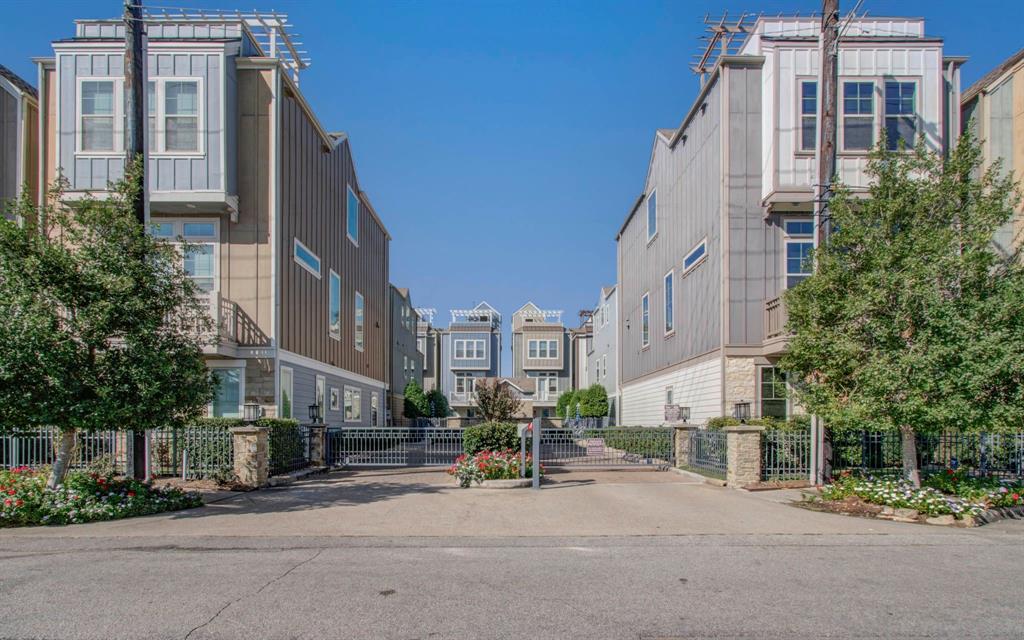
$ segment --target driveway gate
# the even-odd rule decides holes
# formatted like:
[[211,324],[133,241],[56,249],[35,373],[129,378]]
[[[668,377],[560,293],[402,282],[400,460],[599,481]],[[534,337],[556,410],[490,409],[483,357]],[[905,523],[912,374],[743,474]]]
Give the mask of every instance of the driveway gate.
[[397,427],[369,428],[350,428],[328,429],[326,433],[325,454],[327,464],[334,466],[338,465],[374,467],[387,466],[450,466],[462,452],[462,430],[457,428],[417,427]]
[[545,428],[541,430],[541,464],[552,467],[647,467],[659,469],[667,469],[672,466],[674,455],[673,437],[674,429],[670,427],[602,427],[594,428],[578,427],[574,428]]

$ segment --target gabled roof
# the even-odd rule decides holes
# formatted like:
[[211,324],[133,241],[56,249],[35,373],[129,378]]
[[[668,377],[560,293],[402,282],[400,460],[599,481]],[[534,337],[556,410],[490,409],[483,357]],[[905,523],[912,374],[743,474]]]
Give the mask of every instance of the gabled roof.
[[521,307],[515,311],[513,315],[519,314],[521,312],[531,307],[533,311],[539,313],[540,311],[539,307],[538,307],[531,301],[529,301]]
[[498,311],[485,301],[482,301],[476,305],[472,310],[490,310],[496,312]]
[[980,93],[987,88],[1004,74],[1016,65],[1024,60],[1024,49],[1021,49],[1009,57],[970,86],[961,96],[961,105],[965,104],[971,101]]
[[616,285],[612,285],[601,288],[601,293],[602,299],[605,299],[613,293],[616,289]]
[[0,77],[2,77],[15,86],[15,88],[34,99],[38,100],[37,90],[30,84],[7,67],[0,65]]

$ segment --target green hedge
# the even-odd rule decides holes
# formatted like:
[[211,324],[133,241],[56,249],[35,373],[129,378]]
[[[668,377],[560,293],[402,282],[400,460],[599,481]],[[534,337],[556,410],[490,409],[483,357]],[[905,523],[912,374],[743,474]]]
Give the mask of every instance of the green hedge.
[[[763,426],[768,429],[785,430],[804,430],[810,428],[810,417],[806,415],[797,415],[791,417],[787,420],[781,420],[773,418],[753,418],[746,421],[746,424],[757,426]],[[717,430],[730,426],[736,426],[741,424],[739,420],[733,417],[727,416],[710,418],[707,422],[707,429]]]
[[298,421],[293,419],[269,418],[262,418],[257,421],[257,426],[269,428],[269,465],[272,473],[277,473],[289,470],[296,467],[305,455],[305,441],[302,435]]
[[513,423],[487,422],[482,424],[464,428],[463,433],[463,449],[466,454],[473,455],[484,450],[498,451],[507,449],[518,450],[520,446],[517,425]]

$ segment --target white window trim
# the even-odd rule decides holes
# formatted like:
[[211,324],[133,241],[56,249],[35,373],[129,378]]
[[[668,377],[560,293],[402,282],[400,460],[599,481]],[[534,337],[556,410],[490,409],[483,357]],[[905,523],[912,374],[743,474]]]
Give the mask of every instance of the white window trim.
[[[159,217],[149,219],[150,230],[154,224],[171,224],[173,229],[172,237],[157,238],[177,247],[183,261],[184,257],[180,250],[183,244],[212,244],[214,248],[213,261],[213,287],[208,295],[215,296],[220,292],[220,221],[215,218],[169,218]],[[213,235],[207,236],[194,236],[188,239],[184,234],[184,225],[193,223],[200,224],[212,224],[214,229]]]
[[[244,417],[244,407],[246,396],[245,381],[246,375],[246,364],[245,360],[238,359],[234,360],[209,360],[205,362],[208,369],[242,369],[242,374],[239,379],[239,396],[238,417]],[[212,417],[214,400],[213,399],[207,406],[207,412]]]
[[[888,116],[885,110],[885,83],[894,82],[903,84],[910,83],[915,85],[914,94],[914,110],[913,117],[915,130],[914,135],[913,145],[917,145],[923,131],[921,111],[921,94],[922,78],[918,76],[884,76],[876,89],[879,94],[879,112],[880,124],[876,128],[887,130],[887,122]],[[906,147],[903,153],[912,153],[915,147]],[[903,117],[903,114],[898,114],[891,117]],[[898,147],[890,151],[899,151]]]
[[[280,366],[280,388],[278,394],[278,414],[284,418],[290,418],[294,417],[295,411],[294,382],[294,370],[290,367]],[[283,395],[285,388],[283,380],[285,370],[289,375],[289,384],[287,390],[287,394],[291,403],[289,416],[283,416]]]
[[[782,289],[785,290],[789,289],[788,284],[790,273],[788,270],[788,246],[791,244],[807,244],[809,240],[813,243],[813,229],[811,234],[789,234],[786,230],[786,223],[791,222],[813,222],[812,218],[798,217],[787,218],[782,221],[782,227],[784,235],[784,242],[782,259],[783,261],[782,270]],[[794,275],[808,275],[806,274],[791,274]]]
[[[452,356],[453,360],[487,360],[485,340],[481,339],[458,339],[452,341]],[[474,356],[469,358],[468,345],[472,344]],[[461,357],[457,355],[459,345],[462,345],[463,355]],[[476,346],[480,344],[480,356],[476,356],[477,351]]]
[[[328,327],[329,337],[340,342],[341,338],[342,299],[341,298],[342,291],[340,275],[336,273],[333,269],[329,269],[328,309]],[[333,330],[331,326],[332,322],[331,311],[331,298],[334,281],[338,281],[338,326],[337,331]]]
[[[559,351],[559,339],[529,339],[527,342],[527,358],[533,360],[557,360],[560,358]],[[541,351],[539,347],[540,343],[545,343],[545,352],[547,355],[541,356]],[[531,346],[536,345],[535,351],[538,356],[530,356]],[[552,345],[555,345],[552,351]]]
[[340,391],[338,387],[330,387],[329,395],[330,403],[330,410],[335,411],[339,411],[341,404]]
[[[673,405],[675,404],[674,399],[674,386],[666,386],[664,390],[665,394],[664,402],[666,406]],[[669,397],[670,393],[672,396],[671,398]]]
[[[346,385],[344,387],[343,412],[343,421],[347,423],[357,423],[362,421],[361,414],[361,396],[362,388]],[[358,407],[358,414],[350,418],[347,411],[350,397],[352,400],[353,414],[357,413],[355,407]],[[358,397],[358,403],[356,400]]]
[[[293,260],[295,263],[318,279],[322,279],[322,261],[316,252],[313,251],[296,237],[293,240]],[[315,257],[318,263],[319,269],[315,271],[309,266],[299,259],[297,251],[295,250],[297,246],[301,246],[305,250]]]
[[379,395],[377,391],[371,392],[370,419],[370,427],[377,427],[381,413],[380,414],[379,399]]
[[[644,213],[646,222],[645,226],[646,230],[646,239],[648,245],[655,239],[658,234],[658,222],[657,199],[657,189],[653,189],[647,196],[644,201]],[[651,197],[655,197],[654,218],[654,231],[652,235],[650,225],[651,220],[649,210],[649,204]]]
[[[470,394],[475,392],[475,382],[476,376],[470,373],[464,372],[455,372],[454,377],[454,386],[455,393],[464,394]],[[459,391],[459,383],[462,383],[463,390]],[[465,383],[469,381],[468,385]]]
[[[326,377],[322,375],[315,375],[314,402],[320,406],[321,419],[325,418],[328,404],[326,381]],[[320,396],[321,400],[318,402],[317,396]]]
[[[117,157],[124,156],[124,101],[123,80],[116,77],[86,76],[76,77],[75,114],[75,155],[82,157]],[[113,91],[114,109],[112,129],[113,150],[84,150],[82,146],[83,139],[82,114],[82,83],[92,81],[109,82],[113,83]]]
[[[884,94],[880,95],[878,80],[874,77],[849,77],[840,79],[838,86],[838,94],[837,149],[839,153],[857,155],[864,155],[869,153],[878,142],[879,128],[879,111],[883,109]],[[846,115],[844,93],[846,83],[869,83],[873,85],[872,96],[871,129],[872,135],[871,142],[867,149],[847,149],[845,138],[845,123],[847,117],[863,119],[867,120],[866,116],[856,114]]]
[[[667,282],[671,282],[672,288],[671,301],[669,298],[667,287],[663,292],[663,321],[664,337],[668,337],[675,334],[675,293],[674,268],[668,271],[662,278],[663,288]],[[671,327],[668,326],[669,322],[669,305],[670,301],[672,308],[672,323]]]
[[[640,320],[641,342],[642,349],[647,349],[650,345],[650,315],[649,292],[645,292],[642,296],[641,301],[641,316]],[[644,312],[645,301],[647,310],[646,317],[647,328],[645,332],[644,325],[645,321]],[[646,337],[643,335],[646,333]]]
[[[194,158],[206,157],[205,146],[205,83],[203,77],[190,77],[160,76],[148,78],[148,82],[156,83],[154,95],[157,105],[155,116],[157,123],[155,140],[150,140],[148,154],[153,157]],[[197,82],[197,137],[198,149],[189,151],[165,151],[166,139],[165,89],[164,85],[168,82]],[[146,114],[148,134],[148,110]]]
[[348,207],[349,199],[346,200],[346,209],[345,232],[348,239],[357,247],[359,247],[359,234],[360,212],[361,203],[359,198],[359,194],[355,192],[350,185],[346,185],[347,192],[346,197],[350,194],[354,197],[356,204],[356,209],[355,213],[356,219],[356,237],[353,237],[349,232],[349,221],[352,214]]
[[[365,328],[366,320],[365,297],[359,292],[355,291],[354,319],[354,346],[357,351],[364,352],[365,348]],[[362,308],[363,314],[363,318],[361,322],[358,316],[360,308]]]
[[[684,256],[682,262],[682,271],[681,276],[685,276],[705,262],[708,258],[707,241],[707,237],[705,236],[690,249]],[[686,265],[687,260],[695,253],[702,248],[703,246],[703,253],[699,259],[688,267]]]
[[803,87],[805,83],[809,83],[818,84],[818,79],[810,76],[798,76],[796,80],[796,90],[795,107],[794,111],[796,119],[794,148],[797,155],[812,156],[816,153],[816,149],[820,131],[818,125],[820,113],[820,96],[816,88],[815,109],[815,145],[810,149],[802,149],[802,137],[803,119],[808,116],[802,113]]

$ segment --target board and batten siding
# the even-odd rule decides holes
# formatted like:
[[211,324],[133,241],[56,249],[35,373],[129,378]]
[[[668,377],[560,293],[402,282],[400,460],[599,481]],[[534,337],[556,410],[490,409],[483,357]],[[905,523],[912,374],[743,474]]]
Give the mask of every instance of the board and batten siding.
[[6,208],[7,202],[15,199],[18,192],[17,169],[19,161],[18,131],[19,127],[18,106],[19,98],[0,88],[0,207]]
[[[722,109],[721,84],[716,75],[705,97],[706,108],[696,112],[684,131],[686,138],[671,149],[662,137],[656,136],[644,194],[657,190],[657,235],[648,243],[645,198],[620,235],[618,241],[619,285],[618,290],[621,378],[622,384],[718,348],[721,343],[721,197]],[[663,300],[664,276],[674,268],[674,334],[665,337]],[[706,259],[684,275],[682,265],[684,256],[706,237]],[[642,347],[641,300],[646,291],[650,296],[650,345]]]
[[[610,396],[617,392],[618,378],[617,373],[618,367],[616,346],[618,321],[617,300],[618,292],[616,288],[608,297],[601,296],[598,308],[606,304],[608,308],[607,323],[602,326],[597,322],[598,314],[595,313],[594,318],[591,352],[587,355],[587,367],[592,381],[601,384]],[[602,374],[600,379],[594,378],[599,368]]]
[[[384,426],[385,404],[385,395],[383,385],[377,386],[371,385],[332,373],[317,370],[282,358],[279,365],[293,370],[293,391],[292,417],[302,423],[308,422],[308,407],[315,403],[316,389],[316,376],[321,375],[325,378],[323,422],[329,427],[353,426],[371,427],[371,399],[373,392],[378,394],[378,426]],[[346,386],[359,389],[361,393],[360,404],[361,411],[360,420],[346,423],[344,419],[344,390]],[[339,396],[339,408],[335,410],[331,408],[331,388],[337,389]]]
[[[295,97],[284,90],[280,102],[280,168],[281,172],[279,260],[280,284],[280,345],[284,349],[375,380],[386,381],[388,373],[386,363],[389,240],[385,231],[359,197],[359,246],[354,245],[346,235],[347,185],[360,195],[349,142],[345,140],[329,149]],[[332,269],[339,274],[341,282],[341,340],[330,337],[328,327],[329,273]],[[297,238],[321,259],[321,278],[316,278],[294,261],[293,241]],[[364,298],[364,351],[355,349],[355,294],[358,290]]]
[[708,419],[721,415],[721,393],[722,373],[721,360],[716,357],[687,367],[673,370],[660,375],[651,376],[623,386],[620,409],[622,426],[656,426],[665,423],[664,410],[666,390],[669,386],[673,389],[673,399],[676,404],[690,407],[691,412],[690,423],[705,423]]

